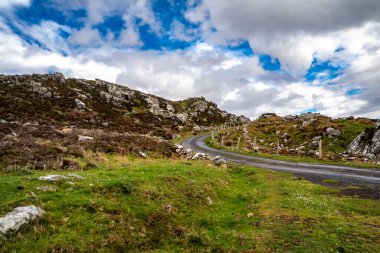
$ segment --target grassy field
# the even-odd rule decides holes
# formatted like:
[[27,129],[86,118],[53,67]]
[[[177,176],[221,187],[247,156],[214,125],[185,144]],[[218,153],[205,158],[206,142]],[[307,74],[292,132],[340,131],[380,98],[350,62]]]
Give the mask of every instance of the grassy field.
[[[31,171],[19,169],[0,173],[0,215],[4,214],[16,207],[33,204],[41,207],[47,212],[39,221],[24,227],[16,234],[6,239],[0,239],[0,252],[268,252],[380,252],[380,201],[344,195],[339,188],[329,188],[311,183],[286,173],[275,172],[238,165],[230,165],[228,169],[213,166],[205,162],[165,159],[145,160],[122,156],[110,155],[104,157],[97,162],[98,168],[74,172],[85,177],[82,181],[48,183],[37,180],[38,176],[50,174],[68,174],[73,172],[63,171]],[[52,192],[38,191],[38,186],[53,186],[56,190]]]
[[241,150],[237,150],[230,147],[222,146],[218,143],[212,141],[211,137],[207,137],[205,140],[206,144],[211,147],[222,150],[249,155],[259,157],[292,162],[306,163],[325,164],[330,165],[345,166],[361,168],[376,169],[380,169],[380,165],[373,164],[361,162],[336,161],[333,161],[322,159],[298,155],[288,155],[264,153],[254,153],[253,151]]

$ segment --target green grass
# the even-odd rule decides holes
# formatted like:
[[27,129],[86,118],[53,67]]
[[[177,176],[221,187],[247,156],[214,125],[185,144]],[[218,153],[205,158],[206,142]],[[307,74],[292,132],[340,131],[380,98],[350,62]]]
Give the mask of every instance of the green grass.
[[303,156],[299,155],[300,156],[294,155],[287,155],[263,153],[255,153],[251,151],[246,151],[233,149],[223,146],[223,147],[218,143],[212,142],[211,137],[207,137],[205,140],[206,144],[211,147],[222,150],[231,151],[229,152],[239,153],[259,157],[277,160],[287,161],[291,162],[308,163],[322,164],[342,166],[373,169],[380,169],[380,165],[366,163],[337,161],[332,161]]
[[[0,214],[4,214],[16,207],[33,204],[41,207],[47,212],[39,221],[24,227],[16,234],[5,240],[0,238],[0,252],[201,252],[336,252],[343,249],[347,252],[379,252],[380,239],[380,201],[338,196],[337,190],[318,185],[296,178],[290,174],[263,170],[244,166],[232,165],[227,169],[216,167],[204,162],[177,160],[141,160],[134,157],[109,156],[99,163],[97,169],[75,172],[86,178],[70,184],[66,182],[50,183],[35,180],[39,176],[52,173],[67,174],[71,172],[40,172],[34,171],[30,174],[22,170],[0,173]],[[58,189],[54,192],[37,191],[36,186],[53,185]],[[164,208],[168,203],[173,207],[171,214]],[[36,198],[29,197],[27,192],[35,192]],[[23,185],[26,190],[17,190],[18,185]],[[208,204],[207,197],[212,199],[213,204]]]

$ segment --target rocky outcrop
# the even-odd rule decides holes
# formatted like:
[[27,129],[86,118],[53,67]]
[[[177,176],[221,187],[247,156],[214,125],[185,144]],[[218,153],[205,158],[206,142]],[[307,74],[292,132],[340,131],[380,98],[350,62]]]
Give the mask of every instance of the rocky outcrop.
[[347,153],[353,156],[359,156],[364,157],[370,159],[380,159],[380,122],[378,122],[375,127],[371,128],[367,128],[364,132],[360,133],[350,144],[346,152]]
[[13,211],[8,213],[4,216],[0,218],[0,235],[6,236],[14,233],[18,231],[21,227],[22,226],[36,219],[44,214],[44,211],[40,208],[32,205],[32,206],[17,207]]

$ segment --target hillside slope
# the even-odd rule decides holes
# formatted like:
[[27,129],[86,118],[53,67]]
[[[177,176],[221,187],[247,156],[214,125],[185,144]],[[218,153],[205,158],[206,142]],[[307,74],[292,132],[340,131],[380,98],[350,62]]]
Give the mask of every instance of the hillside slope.
[[224,143],[226,147],[236,147],[239,136],[243,137],[241,144],[241,150],[251,151],[255,148],[256,152],[267,153],[302,156],[319,157],[319,141],[322,140],[323,159],[332,160],[352,160],[362,157],[352,157],[346,151],[353,140],[360,134],[367,129],[373,129],[377,121],[372,119],[351,117],[334,119],[317,113],[309,113],[293,116],[288,116],[282,117],[272,113],[267,113],[256,119],[245,126],[245,130],[242,128],[237,131],[225,132]]
[[246,120],[246,118],[233,115],[219,109],[215,103],[209,102],[202,98],[192,98],[181,101],[171,101],[122,86],[100,80],[67,79],[60,73],[40,75],[16,75],[10,76],[0,75],[0,163],[11,164],[17,163],[26,164],[40,168],[60,168],[66,166],[63,158],[69,156],[77,156],[81,154],[83,149],[98,152],[134,153],[145,152],[150,152],[166,156],[171,154],[171,144],[165,140],[170,139],[181,131],[190,131],[206,129],[210,126],[233,121]]

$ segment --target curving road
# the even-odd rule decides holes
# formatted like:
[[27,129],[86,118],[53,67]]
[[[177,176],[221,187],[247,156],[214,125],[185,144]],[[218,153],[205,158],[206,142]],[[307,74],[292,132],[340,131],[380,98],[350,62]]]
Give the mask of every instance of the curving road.
[[380,187],[380,170],[329,165],[301,163],[282,161],[252,156],[211,148],[205,144],[205,139],[210,135],[203,135],[201,136],[195,136],[187,139],[182,142],[182,145],[187,148],[191,148],[193,151],[206,153],[213,156],[220,156],[227,160],[257,167],[279,171],[283,171],[292,172],[297,175],[304,177],[312,181],[320,181],[324,179],[333,179],[345,184]]

